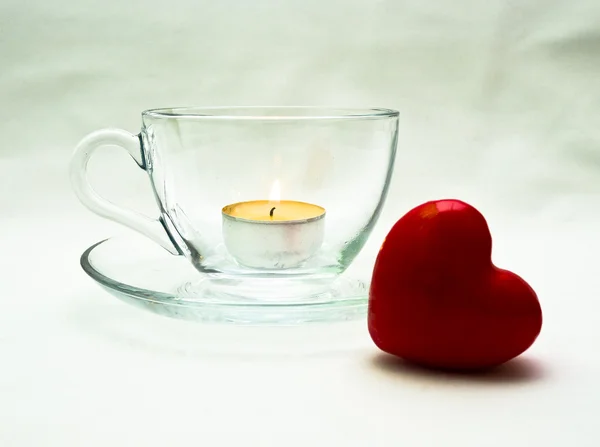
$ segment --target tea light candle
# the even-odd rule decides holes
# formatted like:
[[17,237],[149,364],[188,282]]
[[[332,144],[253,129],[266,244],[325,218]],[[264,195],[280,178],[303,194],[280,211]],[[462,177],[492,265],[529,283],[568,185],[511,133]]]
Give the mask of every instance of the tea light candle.
[[324,237],[325,209],[319,206],[299,201],[279,200],[279,183],[275,182],[270,200],[260,200],[237,203],[225,206],[222,210],[223,222],[223,235],[226,248],[239,264],[249,267],[263,269],[284,269],[298,266],[316,253],[322,245]]

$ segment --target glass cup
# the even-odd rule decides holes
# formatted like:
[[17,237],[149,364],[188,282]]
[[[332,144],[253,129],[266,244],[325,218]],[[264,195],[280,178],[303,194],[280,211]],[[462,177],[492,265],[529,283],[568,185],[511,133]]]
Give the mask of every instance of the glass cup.
[[[83,204],[98,215],[120,223],[143,234],[174,255],[184,256],[199,272],[198,291],[206,299],[222,300],[224,296],[250,300],[313,301],[347,269],[364,246],[382,210],[392,175],[397,143],[398,111],[384,109],[336,109],[305,107],[228,107],[212,108],[190,107],[155,109],[142,112],[142,130],[137,135],[121,130],[110,129],[97,131],[84,138],[76,148],[70,170],[73,188]],[[95,150],[107,145],[118,146],[126,150],[148,175],[159,213],[156,219],[119,207],[98,195],[86,180],[87,163]]]

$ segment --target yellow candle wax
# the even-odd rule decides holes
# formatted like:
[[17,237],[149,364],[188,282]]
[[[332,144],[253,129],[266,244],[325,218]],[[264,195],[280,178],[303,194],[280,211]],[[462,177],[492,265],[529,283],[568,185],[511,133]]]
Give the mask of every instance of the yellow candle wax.
[[285,200],[281,201],[261,200],[236,203],[225,206],[222,210],[223,214],[233,218],[261,222],[283,222],[304,221],[311,220],[322,217],[325,213],[325,209],[317,205],[304,202]]

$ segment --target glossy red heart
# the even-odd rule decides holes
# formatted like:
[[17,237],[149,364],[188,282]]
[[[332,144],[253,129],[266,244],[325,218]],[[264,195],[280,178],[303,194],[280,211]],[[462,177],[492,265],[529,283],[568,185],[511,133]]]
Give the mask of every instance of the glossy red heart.
[[536,293],[521,277],[509,271],[497,268],[491,261],[492,239],[486,220],[480,212],[470,205],[458,200],[439,200],[425,203],[411,210],[396,223],[387,236],[379,252],[374,269],[369,297],[368,324],[370,335],[377,346],[382,350],[411,362],[434,368],[467,370],[492,367],[503,363],[521,354],[533,344],[540,332],[542,324],[542,312]]

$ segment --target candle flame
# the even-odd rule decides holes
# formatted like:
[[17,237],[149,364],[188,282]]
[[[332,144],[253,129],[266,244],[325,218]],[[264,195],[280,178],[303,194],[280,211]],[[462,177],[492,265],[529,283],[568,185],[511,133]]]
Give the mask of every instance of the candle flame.
[[281,199],[281,192],[280,183],[278,179],[274,181],[274,182],[269,195],[269,201],[272,202],[279,203]]

